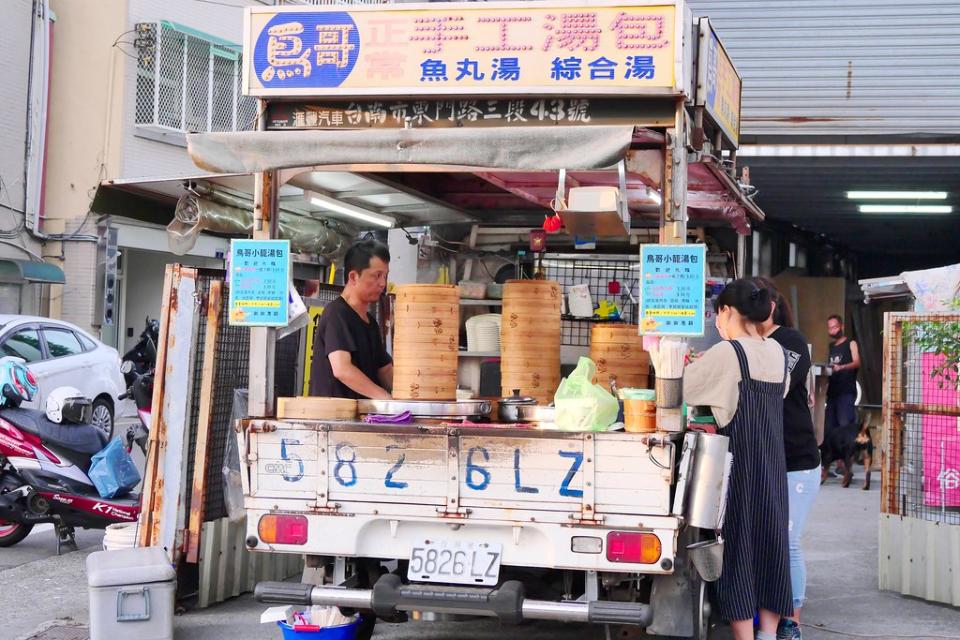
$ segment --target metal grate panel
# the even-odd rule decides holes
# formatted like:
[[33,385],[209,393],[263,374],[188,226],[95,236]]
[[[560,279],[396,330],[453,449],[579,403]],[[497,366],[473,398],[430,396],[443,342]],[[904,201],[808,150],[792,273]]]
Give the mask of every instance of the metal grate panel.
[[256,113],[256,100],[241,94],[241,60],[237,47],[202,34],[167,22],[155,23],[138,23],[137,28],[137,72],[135,121],[137,125],[180,131],[232,131],[249,129],[253,124]]
[[[636,321],[636,305],[628,292],[635,298],[639,296],[639,256],[633,255],[585,256],[563,254],[546,254],[543,263],[546,279],[557,281],[562,286],[565,296],[572,285],[585,284],[589,285],[591,298],[595,309],[601,300],[608,300],[617,305],[621,312],[621,321],[632,323]],[[571,346],[589,346],[591,330],[596,321],[588,319],[577,319],[565,315],[562,321],[561,344]],[[609,286],[610,282],[620,283],[620,294],[609,294]]]
[[898,313],[887,315],[884,337],[884,422],[886,433],[882,509],[886,513],[955,525],[960,524],[960,390],[956,362],[951,362],[935,345],[937,335],[955,338],[960,334],[960,314],[927,315]]

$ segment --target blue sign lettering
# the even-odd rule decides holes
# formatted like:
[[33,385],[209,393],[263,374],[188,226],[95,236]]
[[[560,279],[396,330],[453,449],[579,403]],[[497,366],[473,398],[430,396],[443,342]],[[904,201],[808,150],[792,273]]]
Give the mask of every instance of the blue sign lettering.
[[520,449],[516,448],[514,451],[514,464],[515,486],[516,493],[522,493],[537,494],[539,493],[539,489],[531,487],[522,486],[520,468],[521,454]]

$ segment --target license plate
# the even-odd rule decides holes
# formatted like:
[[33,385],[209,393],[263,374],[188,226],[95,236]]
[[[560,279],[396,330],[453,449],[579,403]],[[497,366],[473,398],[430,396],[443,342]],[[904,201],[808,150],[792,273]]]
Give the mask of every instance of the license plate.
[[408,579],[412,581],[449,583],[469,585],[496,585],[498,581],[502,552],[501,544],[435,540],[426,540],[413,546],[408,572]]

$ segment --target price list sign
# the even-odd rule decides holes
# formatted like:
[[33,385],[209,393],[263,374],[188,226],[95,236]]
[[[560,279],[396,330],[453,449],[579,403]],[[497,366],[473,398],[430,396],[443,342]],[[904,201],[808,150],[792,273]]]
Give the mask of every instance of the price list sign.
[[661,245],[647,244],[641,246],[641,281],[640,326],[641,333],[647,335],[702,336],[704,332],[705,283],[706,277],[706,246],[701,244],[695,245]]
[[229,321],[232,326],[256,326],[281,327],[288,325],[288,317],[290,270],[290,244],[288,240],[235,240],[231,241],[229,304]]

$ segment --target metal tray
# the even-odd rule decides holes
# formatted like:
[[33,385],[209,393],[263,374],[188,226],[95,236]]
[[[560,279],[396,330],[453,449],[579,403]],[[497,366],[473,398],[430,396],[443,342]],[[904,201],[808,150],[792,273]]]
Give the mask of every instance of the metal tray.
[[436,401],[397,400],[358,400],[358,414],[363,415],[375,414],[386,415],[394,415],[408,411],[415,417],[421,418],[442,419],[481,418],[488,417],[492,410],[492,402],[485,400]]

